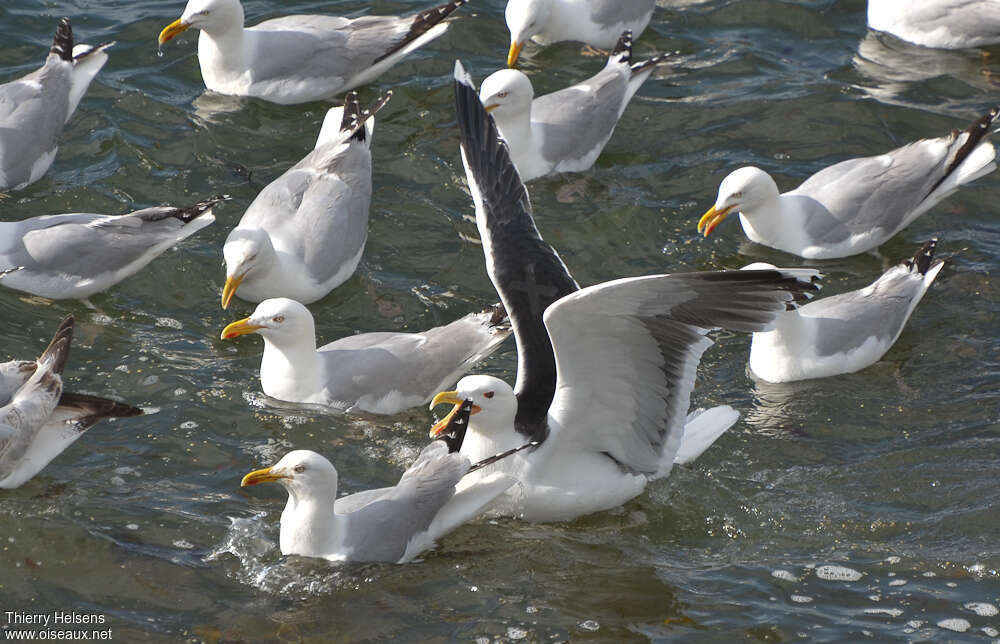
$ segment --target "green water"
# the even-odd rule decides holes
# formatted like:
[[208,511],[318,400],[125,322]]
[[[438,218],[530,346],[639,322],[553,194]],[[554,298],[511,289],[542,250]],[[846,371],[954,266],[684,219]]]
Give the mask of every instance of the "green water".
[[[997,339],[1000,175],[990,175],[946,200],[873,255],[812,264],[748,243],[733,223],[702,241],[694,229],[726,173],[747,162],[769,169],[783,189],[830,163],[962,127],[995,103],[1000,61],[977,52],[933,52],[865,34],[863,1],[664,1],[636,46],[638,57],[677,50],[675,68],[664,68],[639,91],[594,171],[536,181],[530,188],[539,227],[582,284],[654,272],[736,268],[752,261],[819,266],[827,273],[826,294],[861,287],[933,235],[951,259],[886,359],[858,374],[781,386],[754,383],[745,372],[749,338],[722,333],[706,354],[694,398],[697,405],[732,404],[742,420],[691,467],[680,468],[623,508],[560,525],[485,520],[464,526],[412,565],[334,566],[323,561],[281,557],[275,545],[283,495],[279,488],[240,490],[240,477],[294,448],[318,450],[336,463],[347,492],[393,484],[424,443],[432,416],[421,408],[393,417],[332,416],[294,407],[275,408],[258,393],[259,338],[218,341],[222,326],[251,312],[244,301],[221,311],[221,243],[259,189],[310,150],[327,104],[286,107],[203,94],[193,34],[184,34],[156,55],[155,34],[180,14],[184,3],[146,0],[68,1],[7,0],[0,5],[0,81],[39,66],[59,16],[70,16],[81,41],[119,43],[66,129],[58,158],[46,178],[0,203],[4,220],[72,210],[117,213],[160,203],[186,204],[222,191],[233,196],[209,227],[92,302],[51,302],[0,289],[0,359],[38,355],[62,316],[75,314],[79,328],[66,378],[74,390],[113,396],[148,409],[147,417],[99,424],[26,486],[0,495],[0,612],[101,614],[116,641],[685,641],[996,641],[1000,618],[977,603],[1000,604],[998,513],[1000,343]],[[358,331],[426,328],[477,309],[497,299],[484,269],[458,149],[450,73],[459,56],[478,81],[504,63],[507,42],[502,1],[472,0],[448,33],[362,91],[362,101],[395,91],[376,127],[370,237],[360,269],[344,286],[311,307],[322,342]],[[588,77],[604,63],[567,44],[528,54],[525,65],[539,94]],[[246,1],[249,21],[295,12],[361,13],[369,2]],[[515,356],[511,341],[478,370],[514,380]],[[378,0],[372,9],[385,14],[416,10],[427,3]],[[937,626],[950,618],[969,621],[965,634]],[[838,565],[861,575],[852,582],[820,567]]]

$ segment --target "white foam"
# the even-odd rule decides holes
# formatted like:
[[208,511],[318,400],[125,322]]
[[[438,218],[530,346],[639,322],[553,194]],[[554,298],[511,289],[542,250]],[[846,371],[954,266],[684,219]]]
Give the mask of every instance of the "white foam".
[[902,586],[907,584],[907,581],[903,579],[896,579],[888,583],[889,586]]
[[600,623],[595,620],[586,620],[578,625],[582,629],[593,632],[597,631],[600,627]]
[[962,633],[967,632],[971,627],[971,623],[967,620],[960,618],[950,618],[938,622],[937,626],[944,629]]
[[903,614],[903,610],[898,608],[867,608],[863,611],[867,614],[872,615],[887,615],[893,617],[898,617]]
[[1000,636],[1000,631],[994,628],[990,627],[983,627],[979,630],[985,634],[990,637],[995,637]]
[[794,594],[790,596],[790,600],[796,603],[810,603],[814,601],[812,597],[801,595],[794,595]]
[[816,576],[821,579],[832,581],[857,581],[861,579],[863,574],[856,570],[842,566],[832,565],[826,565],[816,568]]
[[167,317],[158,317],[154,326],[161,327],[177,329],[183,329],[183,326],[181,322],[175,319]]
[[521,640],[527,638],[528,632],[524,629],[516,627],[508,627],[506,633],[508,638],[512,640]]
[[790,572],[782,569],[778,569],[771,572],[771,576],[780,580],[794,582],[799,580],[797,576]]
[[992,617],[998,615],[1000,612],[996,606],[992,604],[983,602],[971,602],[965,604],[964,607],[969,610],[980,616],[987,617]]

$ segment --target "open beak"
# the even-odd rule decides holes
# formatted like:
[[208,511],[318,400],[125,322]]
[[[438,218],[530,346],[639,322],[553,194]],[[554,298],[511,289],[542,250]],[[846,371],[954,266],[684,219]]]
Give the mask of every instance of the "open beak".
[[699,221],[697,231],[703,233],[705,237],[710,235],[720,223],[725,220],[729,213],[733,210],[735,206],[729,206],[721,210],[717,210],[714,206],[703,215]]
[[272,471],[272,468],[265,468],[259,470],[253,471],[245,475],[241,482],[241,487],[245,487],[262,483],[278,481],[289,477],[282,474],[278,474]]
[[[457,391],[444,391],[438,393],[433,399],[430,405],[431,410],[439,404],[448,403],[453,404],[454,407],[447,416],[432,427],[429,434],[432,439],[437,438],[448,429],[449,425],[461,411],[465,401],[459,397]],[[476,405],[471,405],[470,415],[481,411],[480,407]]]
[[508,68],[514,68],[523,47],[523,42],[514,41],[510,45],[507,62]]
[[161,31],[158,37],[158,43],[161,45],[172,39],[189,28],[190,25],[184,23],[179,19],[170,24]]
[[227,277],[224,287],[221,300],[221,305],[223,309],[227,309],[236,291],[246,275],[239,275],[241,276]]
[[239,336],[252,333],[264,327],[260,325],[251,324],[249,317],[234,322],[226,326],[223,330],[220,337],[224,340],[228,339],[232,339]]

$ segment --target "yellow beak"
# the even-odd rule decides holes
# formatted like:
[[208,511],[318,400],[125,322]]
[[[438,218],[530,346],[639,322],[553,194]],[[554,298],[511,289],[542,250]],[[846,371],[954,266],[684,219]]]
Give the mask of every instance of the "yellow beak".
[[271,482],[290,477],[280,474],[273,473],[272,468],[266,468],[254,471],[245,475],[241,482],[241,487],[245,487],[267,482]]
[[252,333],[264,326],[249,323],[250,318],[244,318],[227,325],[223,330],[220,337],[224,340],[228,339],[232,339],[239,336]]
[[161,45],[187,30],[190,26],[189,24],[185,24],[179,19],[170,24],[161,31],[158,37],[158,42]]
[[222,294],[221,305],[223,309],[227,309],[236,291],[246,275],[240,275],[242,276],[228,277],[226,280]]
[[483,107],[487,113],[493,112],[492,111],[499,107],[499,104],[493,104],[489,105]]
[[[442,403],[449,403],[455,406],[447,416],[432,427],[429,434],[432,439],[438,437],[447,427],[454,417],[460,410],[464,402],[458,395],[458,391],[443,391],[435,395],[430,405],[431,409]],[[478,413],[482,409],[478,406],[473,404],[470,414]]]
[[507,62],[508,68],[514,68],[518,59],[520,53],[524,43],[515,41],[510,44]]
[[705,237],[709,236],[722,221],[724,221],[735,206],[729,206],[719,211],[713,206],[700,219],[697,228],[698,232],[703,232]]

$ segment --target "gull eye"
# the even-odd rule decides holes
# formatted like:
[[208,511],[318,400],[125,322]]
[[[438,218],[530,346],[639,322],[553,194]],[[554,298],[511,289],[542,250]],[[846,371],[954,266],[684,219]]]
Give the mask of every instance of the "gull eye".
[[298,473],[302,473],[306,470],[306,466],[303,464],[299,464],[294,467],[294,472]]
[[742,199],[743,195],[742,191],[737,191],[731,195],[733,199]]
[[272,318],[272,321],[276,323],[280,323],[284,322],[286,316],[280,315]]
[[497,98],[505,98],[508,96],[509,92],[510,91],[504,90],[499,92],[496,95]]
[[495,395],[495,391],[490,391],[485,393],[484,392],[484,397],[488,399],[492,399]]

